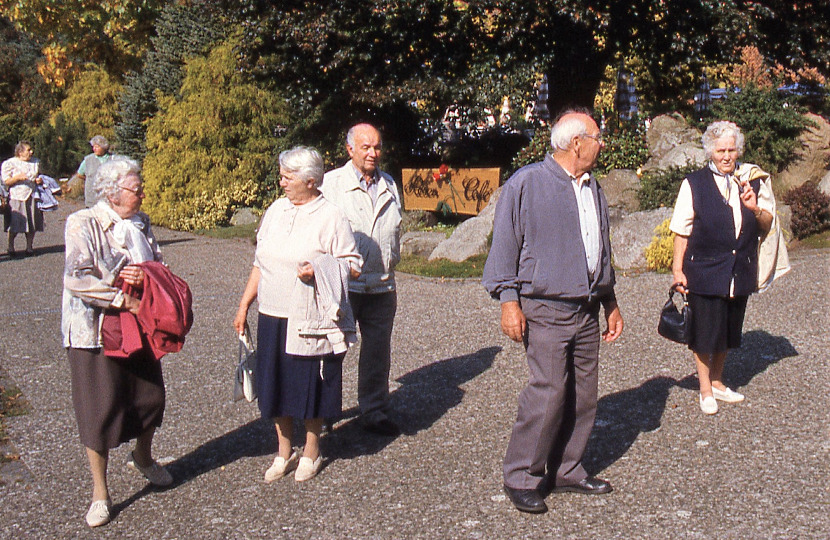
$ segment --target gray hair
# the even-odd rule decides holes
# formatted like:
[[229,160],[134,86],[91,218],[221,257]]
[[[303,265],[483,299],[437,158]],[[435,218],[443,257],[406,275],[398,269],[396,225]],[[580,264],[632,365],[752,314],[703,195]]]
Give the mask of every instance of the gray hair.
[[591,113],[587,109],[579,108],[573,109],[569,109],[560,114],[551,131],[551,146],[554,151],[563,151],[569,148],[574,137],[587,135],[588,129],[584,122],[580,119],[576,117],[562,119],[568,115],[579,114],[583,114],[590,117]]
[[735,123],[728,121],[716,121],[709,125],[702,137],[702,144],[707,158],[711,160],[715,147],[715,142],[719,139],[726,136],[730,136],[734,137],[737,150],[739,156],[743,155],[745,142],[745,138],[740,129]]
[[322,157],[316,149],[304,146],[297,146],[291,149],[281,152],[279,156],[280,169],[290,174],[296,175],[301,181],[313,180],[317,188],[322,184],[323,177],[325,170]]
[[120,202],[121,191],[120,182],[127,176],[131,174],[140,174],[141,168],[137,162],[125,156],[117,155],[104,163],[98,168],[93,177],[93,183],[96,199],[106,201],[112,199],[117,202]]
[[355,142],[356,132],[359,128],[363,128],[368,127],[373,129],[379,133],[379,130],[373,125],[368,123],[362,122],[363,123],[356,124],[349,129],[346,136],[346,144],[354,149],[355,147]]
[[108,141],[104,136],[100,135],[94,135],[89,142],[90,145],[97,145],[106,151],[108,151],[110,147],[110,143]]
[[17,143],[14,148],[14,156],[19,157],[22,152],[27,148],[32,149],[33,147],[31,141],[24,140]]

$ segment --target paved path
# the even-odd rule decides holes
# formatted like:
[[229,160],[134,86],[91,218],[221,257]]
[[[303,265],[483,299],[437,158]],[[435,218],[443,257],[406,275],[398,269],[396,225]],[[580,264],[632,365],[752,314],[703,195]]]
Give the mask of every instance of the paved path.
[[627,328],[618,343],[602,346],[598,418],[586,460],[588,468],[613,482],[616,491],[606,496],[551,495],[546,515],[532,516],[516,512],[501,492],[501,460],[515,413],[516,397],[526,378],[522,349],[499,334],[497,306],[475,280],[435,280],[402,275],[393,347],[394,407],[405,434],[393,440],[368,436],[354,425],[356,353],[350,351],[344,367],[344,405],[347,415],[323,441],[328,464],[317,478],[301,486],[289,478],[268,486],[260,481],[277,446],[272,428],[259,420],[255,405],[230,402],[235,346],[230,323],[249,269],[254,247],[247,240],[216,240],[159,229],[166,261],[192,285],[196,321],[183,352],[164,359],[168,398],[164,427],[157,433],[156,455],[167,463],[177,482],[170,490],[154,491],[124,463],[131,448],[126,444],[112,452],[109,479],[117,514],[108,526],[91,532],[83,522],[92,486],[72,412],[68,370],[59,335],[63,221],[72,206],[66,202],[57,215],[47,215],[47,232],[37,237],[38,257],[0,262],[0,365],[22,389],[32,406],[31,414],[9,420],[10,433],[30,476],[0,485],[0,538],[617,538],[827,538],[830,534],[830,433],[828,429],[828,319],[830,250],[794,253],[792,272],[766,293],[750,299],[743,348],[729,357],[725,378],[749,397],[743,405],[725,405],[715,418],[699,413],[691,356],[684,348],[661,339],[653,328],[670,279],[664,275],[620,276],[618,293]]

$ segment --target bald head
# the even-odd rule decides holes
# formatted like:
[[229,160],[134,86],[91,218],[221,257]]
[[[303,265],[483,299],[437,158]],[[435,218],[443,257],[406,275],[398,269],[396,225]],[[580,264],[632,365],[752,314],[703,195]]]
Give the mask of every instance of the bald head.
[[362,123],[354,126],[347,132],[346,148],[351,159],[356,168],[362,173],[368,175],[374,175],[379,161],[382,149],[382,143],[379,131],[373,125],[366,123]]
[[596,164],[600,151],[603,145],[599,128],[596,122],[587,112],[579,111],[567,111],[557,120],[552,129],[551,136],[551,144],[555,160],[573,175],[578,176],[591,171]]

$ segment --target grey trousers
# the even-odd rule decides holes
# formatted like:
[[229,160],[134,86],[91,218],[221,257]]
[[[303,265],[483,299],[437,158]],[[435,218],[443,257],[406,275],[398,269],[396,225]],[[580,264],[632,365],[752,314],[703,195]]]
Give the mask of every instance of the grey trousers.
[[358,402],[360,413],[363,419],[374,423],[387,417],[389,397],[389,378],[391,362],[391,337],[397,306],[397,296],[396,291],[375,294],[349,293],[349,298],[355,319],[360,330],[360,351],[358,367]]
[[527,319],[527,334],[526,349],[529,372],[529,383],[519,395],[517,416],[505,456],[503,468],[505,486],[520,489],[537,489],[547,473],[549,485],[575,484],[588,476],[581,462],[595,420],[598,386],[598,359],[600,335],[598,317],[600,307],[566,308],[527,298],[521,298],[521,307]]

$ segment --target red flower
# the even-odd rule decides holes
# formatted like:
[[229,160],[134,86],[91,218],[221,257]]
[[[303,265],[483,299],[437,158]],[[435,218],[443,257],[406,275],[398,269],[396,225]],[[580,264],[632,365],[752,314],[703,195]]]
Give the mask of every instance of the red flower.
[[441,176],[439,172],[433,172],[433,178],[436,183],[439,183],[440,179],[441,181]]
[[439,172],[441,176],[442,176],[446,175],[449,171],[449,167],[445,164],[441,164],[439,168]]

